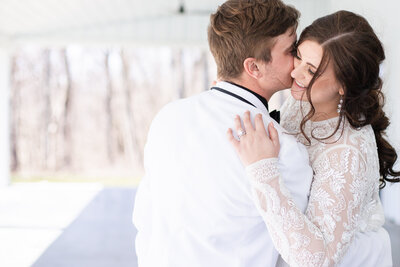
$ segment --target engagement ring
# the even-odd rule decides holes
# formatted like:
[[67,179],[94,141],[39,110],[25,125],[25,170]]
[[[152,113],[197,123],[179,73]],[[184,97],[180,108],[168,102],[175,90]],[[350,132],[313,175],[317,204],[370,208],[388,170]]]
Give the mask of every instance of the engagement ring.
[[240,129],[239,129],[237,134],[239,139],[239,141],[241,137],[247,134],[246,133],[244,130]]

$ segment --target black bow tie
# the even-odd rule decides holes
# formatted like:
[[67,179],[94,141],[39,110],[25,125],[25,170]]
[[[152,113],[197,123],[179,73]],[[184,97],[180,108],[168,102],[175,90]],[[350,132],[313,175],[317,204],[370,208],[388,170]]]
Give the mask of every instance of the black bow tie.
[[276,110],[271,111],[269,114],[271,118],[272,118],[279,123],[280,123],[280,111],[279,111],[275,109]]

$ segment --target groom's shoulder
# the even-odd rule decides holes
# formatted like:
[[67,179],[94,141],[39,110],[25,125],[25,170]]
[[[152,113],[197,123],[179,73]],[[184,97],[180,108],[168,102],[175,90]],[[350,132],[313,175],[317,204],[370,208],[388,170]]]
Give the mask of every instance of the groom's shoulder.
[[184,98],[177,99],[170,102],[163,106],[159,112],[161,113],[178,111],[189,108],[193,104],[199,100],[205,92]]
[[163,106],[157,113],[153,120],[153,124],[154,123],[161,120],[163,121],[168,120],[176,120],[180,117],[187,116],[191,111],[195,109],[196,105],[205,97],[209,94],[208,91],[206,91],[192,96],[171,101]]
[[163,114],[164,113],[178,113],[182,114],[182,112],[189,112],[192,110],[194,110],[197,105],[201,103],[206,99],[209,99],[210,95],[210,91],[208,90],[185,98],[181,98],[170,102],[163,106],[159,112],[159,113]]

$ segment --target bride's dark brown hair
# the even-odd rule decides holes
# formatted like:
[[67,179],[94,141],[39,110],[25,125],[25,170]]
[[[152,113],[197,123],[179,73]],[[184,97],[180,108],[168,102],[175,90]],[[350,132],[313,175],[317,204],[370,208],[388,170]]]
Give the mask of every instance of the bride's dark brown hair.
[[392,169],[398,157],[396,151],[385,138],[385,131],[390,122],[382,108],[384,104],[384,97],[382,93],[382,81],[379,75],[380,65],[385,58],[383,46],[374,31],[365,18],[348,11],[339,11],[330,15],[322,17],[316,20],[302,32],[297,45],[307,40],[314,41],[321,45],[323,49],[323,54],[321,62],[314,76],[310,82],[306,93],[311,106],[310,112],[305,115],[300,125],[301,133],[310,142],[304,131],[305,123],[314,116],[315,110],[310,95],[311,88],[316,79],[324,72],[328,64],[332,64],[336,78],[345,91],[338,124],[334,132],[323,140],[331,137],[338,131],[345,116],[352,127],[357,128],[370,124],[374,132],[378,149],[381,180],[381,189],[385,186],[387,182],[400,182],[400,172]]

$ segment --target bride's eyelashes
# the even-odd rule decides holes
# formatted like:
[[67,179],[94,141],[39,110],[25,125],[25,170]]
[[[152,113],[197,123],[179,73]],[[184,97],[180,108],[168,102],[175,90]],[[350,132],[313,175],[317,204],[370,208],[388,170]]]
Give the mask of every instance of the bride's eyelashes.
[[[302,61],[301,57],[299,56],[298,51],[297,49],[293,49],[292,51],[292,55],[298,60]],[[310,75],[313,76],[315,75],[315,72],[309,67],[307,70]]]

